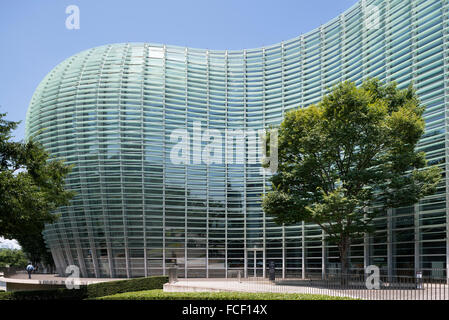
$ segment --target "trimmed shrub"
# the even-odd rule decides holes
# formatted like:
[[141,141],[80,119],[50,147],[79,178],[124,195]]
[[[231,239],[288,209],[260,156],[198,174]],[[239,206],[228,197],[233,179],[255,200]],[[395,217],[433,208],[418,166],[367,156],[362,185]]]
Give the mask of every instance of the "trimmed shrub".
[[82,286],[78,289],[74,289],[70,290],[68,289],[62,288],[51,290],[38,290],[22,291],[18,291],[4,292],[0,293],[0,300],[14,300],[18,301],[31,300],[82,300],[87,298],[87,290],[86,286]]
[[151,277],[139,278],[106,282],[101,283],[91,284],[87,286],[87,294],[88,298],[93,298],[111,295],[120,293],[140,291],[147,290],[158,289],[162,289],[164,284],[168,282],[168,276],[153,276]]
[[0,300],[11,300],[11,292],[0,292]]

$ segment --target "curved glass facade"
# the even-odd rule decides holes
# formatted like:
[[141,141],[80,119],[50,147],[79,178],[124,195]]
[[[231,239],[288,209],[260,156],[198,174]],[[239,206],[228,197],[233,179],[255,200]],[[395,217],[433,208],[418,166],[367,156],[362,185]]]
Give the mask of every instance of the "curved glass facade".
[[[195,124],[201,124],[202,145],[188,142],[192,149],[205,147],[209,141],[205,132],[220,132],[225,138],[230,130],[256,131],[280,123],[286,110],[318,102],[331,86],[343,80],[353,80],[359,85],[364,78],[376,77],[384,81],[396,81],[401,89],[413,81],[426,108],[426,132],[419,145],[432,164],[439,164],[447,170],[448,147],[446,109],[449,105],[449,4],[447,0],[367,0],[358,3],[335,19],[308,33],[294,39],[263,48],[237,51],[204,50],[148,43],[113,44],[91,49],[72,56],[53,69],[39,85],[31,101],[26,120],[26,137],[35,136],[52,155],[75,165],[67,180],[68,187],[78,193],[69,206],[60,208],[61,220],[45,228],[44,235],[60,273],[69,265],[79,265],[82,277],[132,277],[163,274],[175,263],[184,277],[227,277],[242,269],[246,276],[265,276],[264,265],[272,259],[280,276],[330,272],[338,266],[338,250],[324,242],[322,233],[316,225],[278,226],[261,210],[260,197],[269,187],[268,176],[252,158],[260,148],[245,141],[243,162],[209,163],[190,159],[188,163],[174,163],[169,156],[177,142],[170,137],[175,129],[187,129],[189,137],[195,135]],[[436,193],[413,207],[390,210],[376,220],[377,232],[356,242],[351,247],[351,263],[356,269],[373,263],[392,273],[414,272],[419,269],[445,268],[448,260],[448,185],[445,179]],[[219,141],[227,155],[237,150],[223,139]]]

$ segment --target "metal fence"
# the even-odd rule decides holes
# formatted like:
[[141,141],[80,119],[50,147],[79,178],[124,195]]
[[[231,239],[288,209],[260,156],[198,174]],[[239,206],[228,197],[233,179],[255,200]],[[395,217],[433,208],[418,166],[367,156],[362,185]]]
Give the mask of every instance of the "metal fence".
[[428,277],[394,276],[379,276],[377,279],[369,275],[359,274],[355,274],[343,275],[339,274],[319,279],[283,279],[275,280],[271,285],[282,287],[283,289],[295,287],[300,291],[307,293],[313,293],[324,294],[334,296],[343,296],[363,299],[376,300],[449,300],[449,294],[448,290],[447,279],[442,278],[440,279]]
[[232,274],[232,277],[211,279],[177,278],[175,270],[171,271],[170,284],[163,289],[171,292],[188,291],[229,291],[252,292],[315,294],[371,300],[449,300],[449,292],[448,279],[444,277],[429,276],[436,273],[421,273],[415,276],[397,275],[381,275],[377,277],[368,274],[354,273],[345,275],[339,274],[331,274],[319,277],[310,277],[303,279],[300,274],[292,275],[288,278],[276,278],[272,280],[262,277],[243,278],[241,273]]

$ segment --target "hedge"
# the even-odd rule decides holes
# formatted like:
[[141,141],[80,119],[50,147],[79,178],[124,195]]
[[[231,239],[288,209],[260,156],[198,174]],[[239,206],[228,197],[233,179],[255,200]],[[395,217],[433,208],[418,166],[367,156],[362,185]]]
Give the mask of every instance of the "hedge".
[[0,300],[10,300],[10,293],[12,292],[0,292]]
[[0,300],[20,300],[18,301],[31,300],[82,300],[87,298],[87,293],[86,286],[82,286],[78,289],[71,290],[63,288],[56,289],[50,290],[38,290],[22,291],[0,292]]
[[154,276],[152,277],[138,278],[126,280],[122,280],[107,282],[92,284],[87,286],[87,292],[88,298],[93,298],[111,295],[121,293],[139,291],[157,289],[162,289],[164,284],[168,282],[168,276]]
[[73,289],[71,290],[64,288],[49,290],[16,291],[8,292],[0,292],[0,300],[76,300],[91,299],[104,296],[122,293],[146,290],[159,289],[163,289],[163,284],[168,282],[168,276],[152,276],[154,277],[139,278],[91,284],[87,286],[82,286],[78,289]]

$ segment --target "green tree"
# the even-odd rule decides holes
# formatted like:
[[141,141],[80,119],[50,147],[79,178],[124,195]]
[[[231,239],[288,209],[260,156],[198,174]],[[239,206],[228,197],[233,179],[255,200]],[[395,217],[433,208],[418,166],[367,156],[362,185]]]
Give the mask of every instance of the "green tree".
[[0,267],[16,267],[21,268],[26,266],[28,261],[27,258],[22,250],[12,249],[0,249]]
[[278,153],[278,170],[271,178],[272,190],[263,197],[263,208],[266,213],[273,216],[276,223],[289,225],[303,221],[319,225],[325,233],[328,241],[338,246],[343,274],[348,272],[348,251],[352,240],[372,231],[372,220],[387,209],[415,204],[421,198],[434,192],[441,178],[441,170],[435,166],[428,167],[424,152],[417,152],[415,148],[424,131],[423,108],[412,86],[400,91],[394,82],[385,86],[376,79],[366,80],[358,89],[354,83],[345,82],[338,85],[316,105],[287,112],[279,128]]
[[[11,132],[16,129],[18,122],[4,120],[5,114],[0,114],[0,236],[11,239],[17,239],[19,243],[24,242],[24,249],[36,247],[27,244],[31,242],[40,243],[41,250],[43,243],[41,233],[45,223],[52,223],[58,219],[58,215],[54,213],[57,208],[68,204],[74,193],[65,189],[65,178],[72,167],[65,165],[63,161],[51,159],[49,155],[40,144],[31,139],[26,142],[17,142],[11,141]],[[35,251],[26,253],[32,256],[36,255]]]
[[23,226],[21,234],[17,234],[16,238],[23,250],[26,254],[27,258],[35,265],[38,263],[42,263],[48,266],[48,265],[53,266],[54,262],[51,254],[47,248],[42,234],[42,230],[43,230],[46,224],[41,221],[36,221],[36,222],[27,224],[26,226]]

